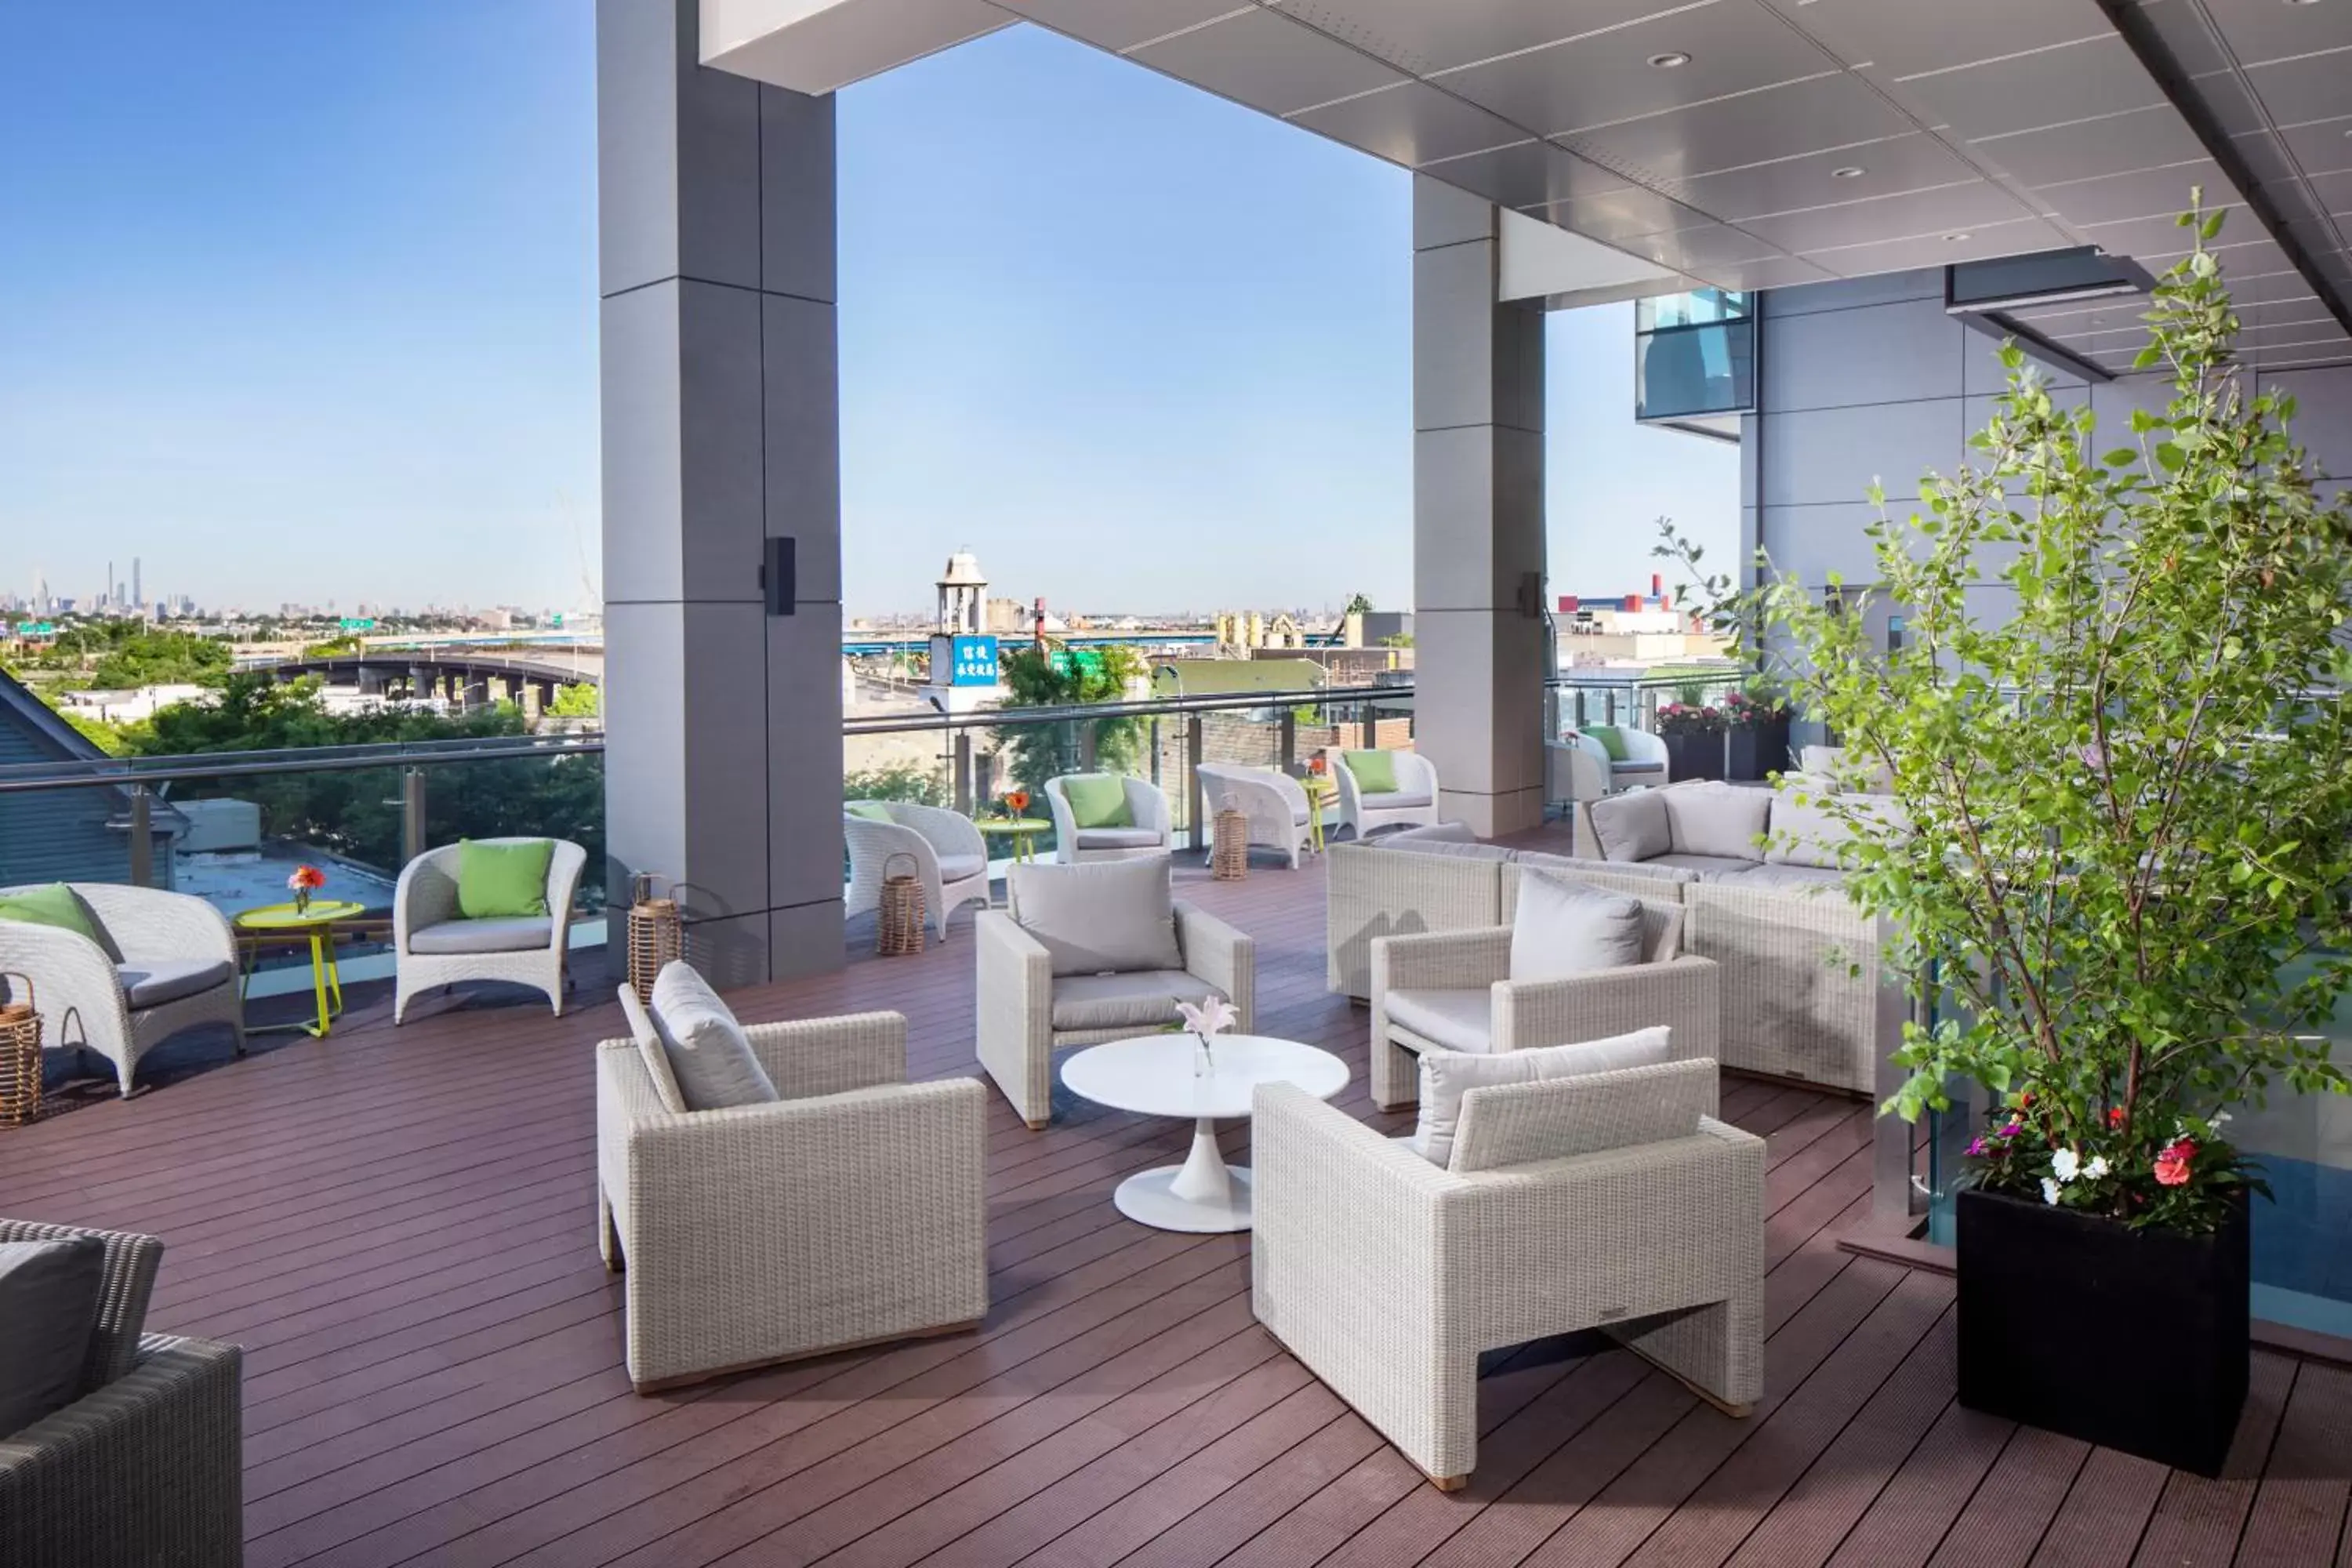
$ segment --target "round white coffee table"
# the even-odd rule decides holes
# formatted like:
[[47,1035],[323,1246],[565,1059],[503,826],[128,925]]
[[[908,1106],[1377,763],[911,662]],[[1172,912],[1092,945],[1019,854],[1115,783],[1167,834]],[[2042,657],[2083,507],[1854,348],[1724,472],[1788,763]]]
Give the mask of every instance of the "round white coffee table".
[[1249,1117],[1254,1089],[1260,1084],[1288,1083],[1328,1100],[1347,1086],[1349,1072],[1339,1058],[1319,1048],[1268,1037],[1225,1035],[1213,1037],[1204,1067],[1200,1046],[1192,1035],[1159,1034],[1094,1046],[1071,1057],[1063,1066],[1064,1081],[1075,1094],[1111,1108],[1148,1115],[1192,1118],[1196,1124],[1190,1153],[1183,1165],[1160,1167],[1129,1177],[1115,1190],[1115,1205],[1128,1217],[1160,1229],[1201,1233],[1239,1231],[1252,1226],[1251,1172],[1224,1163],[1216,1142],[1214,1121]]

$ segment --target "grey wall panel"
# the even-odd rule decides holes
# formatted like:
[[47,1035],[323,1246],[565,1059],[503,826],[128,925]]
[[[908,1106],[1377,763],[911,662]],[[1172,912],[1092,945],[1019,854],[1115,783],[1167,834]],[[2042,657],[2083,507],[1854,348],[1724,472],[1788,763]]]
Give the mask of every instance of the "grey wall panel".
[[1908,300],[1942,300],[1943,286],[1941,270],[1928,269],[1888,273],[1866,278],[1820,283],[1772,290],[1766,299],[1765,312],[1773,316],[1794,316],[1822,311],[1849,310]]
[[1930,468],[1949,469],[1960,456],[1965,431],[1958,397],[1864,406],[1766,414],[1761,424],[1762,500],[1768,508],[1866,500],[1874,478],[1883,482],[1891,493],[1908,494],[1919,475]]
[[1966,330],[1937,310],[1913,301],[1769,319],[1764,324],[1766,349],[1760,355],[1760,395],[1767,406],[1782,413],[1914,400],[1952,394],[1966,351]]

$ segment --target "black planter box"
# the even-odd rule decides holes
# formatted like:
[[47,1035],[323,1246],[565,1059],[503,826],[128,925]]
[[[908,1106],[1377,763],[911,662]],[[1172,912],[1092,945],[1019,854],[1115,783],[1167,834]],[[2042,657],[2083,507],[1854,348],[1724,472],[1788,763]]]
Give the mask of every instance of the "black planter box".
[[1790,721],[1786,718],[1760,727],[1737,727],[1727,731],[1728,778],[1739,781],[1760,781],[1776,773],[1788,771],[1790,764]]
[[2235,1432],[2248,1385],[2250,1357],[2250,1226],[2242,1201],[2221,1227],[2208,1237],[2128,1229],[2120,1223],[2004,1194],[1962,1190],[1957,1205],[1958,1398],[1969,1408],[2117,1449],[2208,1477],[2218,1475]]
[[1720,781],[1726,778],[1726,735],[1722,731],[1669,733],[1661,735],[1668,753],[1669,781],[1708,780]]

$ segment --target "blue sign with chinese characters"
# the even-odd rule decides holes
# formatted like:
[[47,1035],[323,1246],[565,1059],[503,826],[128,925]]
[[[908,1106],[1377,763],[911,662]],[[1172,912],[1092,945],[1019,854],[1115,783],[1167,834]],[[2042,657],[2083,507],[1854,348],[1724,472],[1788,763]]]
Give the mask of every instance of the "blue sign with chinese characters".
[[994,687],[1000,678],[998,639],[992,636],[957,636],[952,638],[952,658],[950,685],[956,687]]

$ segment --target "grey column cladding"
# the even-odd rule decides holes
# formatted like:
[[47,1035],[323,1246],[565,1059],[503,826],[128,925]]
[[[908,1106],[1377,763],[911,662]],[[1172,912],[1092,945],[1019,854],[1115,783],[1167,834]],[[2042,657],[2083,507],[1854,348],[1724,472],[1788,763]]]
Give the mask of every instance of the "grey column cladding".
[[1543,816],[1543,689],[1554,653],[1540,610],[1546,563],[1544,472],[1544,315],[1539,308],[1496,302],[1499,214],[1491,204],[1424,176],[1414,179],[1413,337],[1416,744],[1440,775],[1442,814],[1486,836],[1537,826]]
[[[698,65],[697,0],[598,0],[598,47],[604,562],[606,624],[606,804],[612,901],[621,902],[631,873],[646,870],[675,885],[689,919],[688,956],[720,984],[741,984],[838,967],[843,961],[842,898],[838,393],[836,370],[834,105]],[[793,539],[796,579],[791,615],[768,615],[761,576],[769,537]]]

